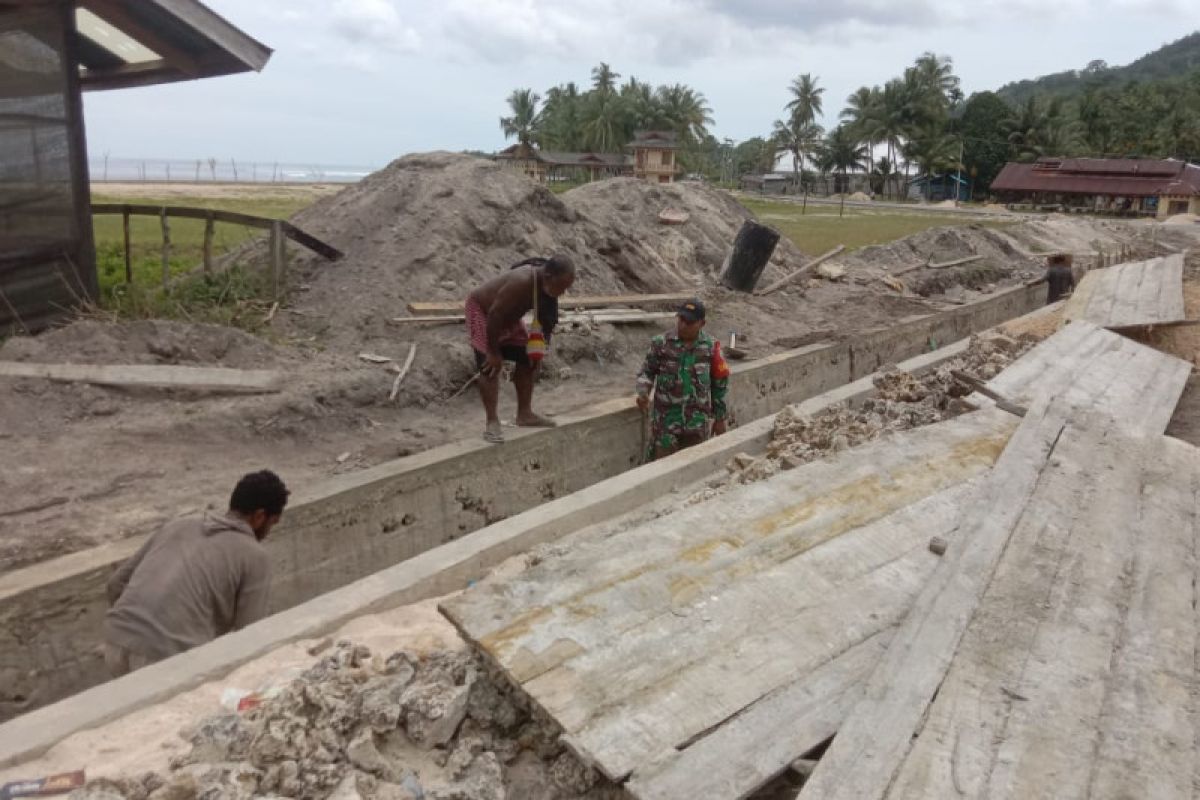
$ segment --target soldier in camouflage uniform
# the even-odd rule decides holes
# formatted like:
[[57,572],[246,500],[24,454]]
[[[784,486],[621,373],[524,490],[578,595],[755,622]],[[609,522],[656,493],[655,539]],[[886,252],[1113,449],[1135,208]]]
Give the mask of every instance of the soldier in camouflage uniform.
[[655,336],[637,380],[637,404],[644,412],[650,407],[650,392],[654,391],[651,433],[647,459],[655,459],[703,442],[711,435],[720,435],[726,431],[729,366],[722,355],[719,342],[702,330],[706,322],[703,302],[693,299],[678,308],[675,331]]

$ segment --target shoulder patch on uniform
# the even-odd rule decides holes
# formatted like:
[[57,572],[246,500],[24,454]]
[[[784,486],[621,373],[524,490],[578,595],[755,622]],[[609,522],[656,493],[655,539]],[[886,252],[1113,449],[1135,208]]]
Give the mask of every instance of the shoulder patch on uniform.
[[730,374],[730,369],[728,364],[721,351],[720,341],[714,338],[711,363],[711,374],[713,378],[727,378]]

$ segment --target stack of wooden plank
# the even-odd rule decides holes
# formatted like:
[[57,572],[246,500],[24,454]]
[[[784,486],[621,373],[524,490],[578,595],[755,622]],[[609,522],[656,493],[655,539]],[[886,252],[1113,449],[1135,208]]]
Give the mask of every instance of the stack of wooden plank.
[[[836,732],[833,742],[804,791],[804,797],[1117,796],[1134,785],[1176,787],[1193,769],[1191,693],[1200,693],[1188,655],[1195,648],[1196,505],[1200,492],[1200,461],[1191,447],[1161,437],[1190,372],[1190,365],[1085,322],[1075,322],[1038,346],[988,385],[1029,407],[1023,420],[992,408],[875,442],[750,485],[606,538],[574,537],[565,552],[515,577],[485,581],[441,607],[471,642],[562,727],[567,745],[638,799],[746,797]],[[950,542],[942,560],[926,547],[933,535]],[[1104,792],[1074,791],[1102,778]],[[1013,766],[1028,762],[1028,779]],[[1123,725],[1145,739],[1126,738]]]
[[1178,324],[1186,320],[1182,282],[1183,258],[1182,254],[1123,264],[1108,268],[1088,271],[1064,308],[1064,321],[1083,320],[1102,327],[1116,330]]

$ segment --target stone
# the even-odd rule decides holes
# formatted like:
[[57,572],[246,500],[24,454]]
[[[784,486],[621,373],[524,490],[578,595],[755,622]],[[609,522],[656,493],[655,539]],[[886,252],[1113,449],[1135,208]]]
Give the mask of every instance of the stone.
[[550,768],[550,775],[555,785],[564,792],[578,794],[582,794],[590,790],[597,782],[598,776],[595,770],[584,764],[570,752],[564,751],[554,762]]
[[415,674],[410,665],[406,673],[402,671],[396,674],[373,679],[363,687],[361,699],[361,720],[378,733],[386,733],[396,729],[399,725],[402,709],[402,695]]
[[402,779],[405,773],[402,767],[384,756],[379,750],[376,742],[374,733],[370,727],[365,727],[346,745],[346,756],[350,763],[362,771],[379,777],[387,781],[396,782]]
[[403,702],[405,710],[405,729],[412,741],[429,748],[444,746],[454,735],[467,713],[471,687],[470,682],[458,685],[440,681],[429,683],[415,683],[405,691]]
[[130,800],[127,796],[115,782],[102,779],[90,782],[85,786],[74,790],[67,796],[67,800]]
[[206,719],[201,722],[189,733],[183,737],[193,746],[185,759],[185,763],[203,763],[237,761],[247,758],[256,735],[256,726],[240,714],[232,713]]
[[839,265],[826,262],[819,265],[815,270],[815,274],[827,280],[833,281],[837,281],[845,279],[847,275],[847,271],[845,267]]

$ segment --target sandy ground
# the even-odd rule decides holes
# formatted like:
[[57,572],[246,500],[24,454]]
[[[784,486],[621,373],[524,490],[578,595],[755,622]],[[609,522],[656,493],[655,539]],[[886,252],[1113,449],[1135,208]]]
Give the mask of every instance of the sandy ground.
[[[483,416],[474,390],[449,400],[474,371],[470,350],[460,326],[391,325],[413,299],[460,301],[469,288],[525,253],[567,248],[582,264],[578,292],[697,290],[710,306],[709,332],[726,341],[734,330],[753,359],[819,341],[833,341],[979,298],[1032,275],[1036,264],[1018,252],[1053,247],[1086,248],[1093,242],[1147,241],[1151,227],[1050,217],[1004,232],[966,228],[937,229],[845,259],[843,280],[808,279],[762,299],[716,287],[722,254],[748,212],[719,192],[680,185],[669,189],[626,179],[582,188],[559,199],[525,179],[497,172],[488,163],[437,154],[395,164],[353,188],[325,197],[296,220],[347,250],[343,262],[297,261],[293,292],[264,336],[183,322],[121,323],[85,320],[33,338],[15,337],[0,347],[0,358],[26,361],[205,365],[278,369],[287,377],[282,394],[251,397],[209,396],[173,391],[133,391],[30,380],[7,380],[0,384],[0,439],[9,467],[0,472],[0,573],[118,538],[150,533],[169,518],[222,504],[240,473],[266,467],[277,470],[293,489],[304,491],[322,480],[478,434]],[[563,417],[606,399],[632,395],[634,379],[655,326],[586,326],[557,332],[534,398],[540,411]],[[386,400],[394,375],[387,367],[358,359],[366,351],[401,361],[415,342],[418,354],[395,404]],[[931,257],[938,261],[965,253],[987,253],[988,272],[919,269]],[[693,218],[687,226],[658,226],[657,208],[687,203]],[[763,280],[784,274],[805,257],[785,242]],[[878,281],[881,274],[914,265],[900,293]],[[514,417],[514,394],[506,387],[501,398],[501,418]],[[1171,236],[1182,241],[1192,234],[1186,226],[1171,226]],[[234,184],[208,188],[243,192],[262,188]],[[911,289],[931,284],[928,298]]]

